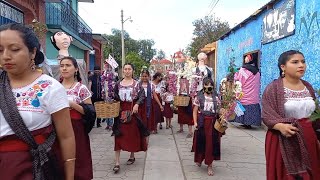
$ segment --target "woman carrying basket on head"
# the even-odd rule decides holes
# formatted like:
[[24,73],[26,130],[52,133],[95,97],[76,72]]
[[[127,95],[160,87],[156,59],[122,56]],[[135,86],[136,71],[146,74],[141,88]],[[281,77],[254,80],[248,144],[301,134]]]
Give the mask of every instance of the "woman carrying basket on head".
[[195,129],[193,143],[192,152],[194,152],[194,162],[200,167],[203,160],[207,167],[208,175],[211,176],[214,174],[212,167],[213,160],[220,160],[221,154],[220,152],[221,148],[221,133],[216,130],[213,126],[218,117],[219,108],[218,105],[218,97],[216,92],[214,89],[214,84],[211,78],[205,78],[203,81],[203,90],[199,92],[194,101],[193,117],[195,124]]
[[133,153],[147,150],[147,145],[146,136],[149,136],[148,131],[145,126],[144,126],[140,117],[139,110],[140,105],[144,102],[145,97],[145,93],[143,88],[139,84],[133,77],[134,68],[132,64],[126,63],[123,67],[124,80],[123,79],[115,85],[114,93],[115,95],[114,99],[120,102],[120,107],[121,109],[119,117],[115,118],[113,129],[113,134],[115,137],[115,159],[116,161],[113,170],[116,174],[120,169],[120,150],[131,152],[130,157],[127,162],[127,165],[132,165],[135,161],[135,157]]

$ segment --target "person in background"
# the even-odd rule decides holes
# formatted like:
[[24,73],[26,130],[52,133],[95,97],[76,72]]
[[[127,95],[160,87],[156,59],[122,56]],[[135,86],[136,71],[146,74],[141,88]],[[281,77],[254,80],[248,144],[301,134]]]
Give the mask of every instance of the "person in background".
[[[6,180],[15,180],[19,179],[28,180],[53,179],[61,179],[74,180],[75,156],[75,139],[70,117],[69,108],[69,104],[65,90],[61,84],[51,77],[36,70],[37,66],[44,61],[44,56],[40,50],[40,43],[33,30],[30,28],[21,24],[12,24],[0,25],[0,63],[3,68],[0,77],[0,115],[0,169],[1,179]],[[64,177],[59,176],[58,162],[48,157],[55,157],[57,154],[53,151],[56,138],[58,139],[57,143],[60,147],[64,170]]]
[[171,121],[171,120],[173,117],[173,109],[170,107],[173,106],[173,95],[172,93],[168,91],[168,85],[167,83],[164,91],[161,96],[162,96],[162,100],[164,105],[164,109],[163,114],[166,120],[166,129],[172,128]]
[[[159,128],[162,129],[162,124],[160,123],[164,122],[164,119],[162,111],[164,110],[163,106],[162,105],[162,101],[159,106],[158,101],[157,103],[155,99],[153,101],[154,112],[154,116],[156,125],[156,127],[159,122],[160,124]],[[161,94],[163,90],[162,83],[163,75],[160,73],[158,72],[153,75],[153,79],[152,83],[155,87],[155,91],[157,95],[159,100],[161,101]],[[157,126],[155,132],[156,134],[157,132]]]
[[[102,95],[101,91],[102,92],[101,75],[101,68],[99,66],[95,66],[94,69],[94,73],[89,80],[89,86],[88,84],[90,91],[91,89],[92,95],[91,99],[93,104],[96,102],[101,101],[103,101]],[[101,127],[101,119],[99,118],[97,118],[96,123],[97,127]]]
[[162,107],[161,102],[158,98],[158,97],[155,91],[155,87],[150,81],[150,75],[148,70],[147,69],[143,69],[141,73],[140,84],[144,90],[145,94],[145,98],[146,97],[143,104],[141,108],[140,108],[142,116],[142,119],[145,125],[151,133],[155,133],[155,132],[157,129],[157,125],[155,121],[154,109],[152,101],[154,100],[158,103],[156,104]]
[[[117,173],[120,169],[120,152],[121,150],[130,152],[130,157],[127,161],[127,165],[132,165],[135,161],[135,152],[143,151],[147,151],[147,140],[140,128],[142,126],[144,126],[140,117],[142,116],[139,112],[139,108],[141,108],[145,98],[145,94],[144,90],[137,81],[133,79],[134,68],[132,64],[126,63],[123,67],[123,72],[124,78],[119,82],[115,85],[114,92],[114,99],[120,102],[120,109],[121,107],[120,117],[115,118],[113,129],[113,134],[115,137],[115,144],[114,148],[115,154],[115,165],[113,169],[114,173]],[[122,120],[124,119],[129,119],[129,123]]]
[[[265,144],[267,180],[315,180],[320,179],[320,146],[311,122],[309,118],[315,109],[315,91],[307,81],[301,80],[306,70],[306,63],[304,55],[300,52],[295,50],[289,50],[281,54],[278,60],[278,66],[280,73],[280,77],[268,85],[265,90],[262,97],[262,117],[263,121],[268,128],[266,136]],[[314,129],[320,128],[316,121]]]
[[209,176],[213,176],[214,174],[212,166],[213,160],[220,160],[221,156],[221,133],[217,131],[214,127],[215,122],[218,118],[219,108],[218,97],[216,92],[214,88],[214,83],[212,79],[207,77],[203,81],[203,91],[200,91],[195,98],[194,103],[193,116],[195,128],[192,150],[194,153],[194,162],[200,167],[203,160],[207,167],[207,172]]
[[76,144],[76,152],[75,173],[75,179],[88,180],[93,179],[93,171],[91,154],[90,141],[89,137],[83,122],[83,117],[86,113],[91,115],[91,112],[87,112],[94,110],[91,100],[91,93],[86,86],[81,83],[81,78],[79,72],[77,61],[72,57],[63,57],[60,62],[60,71],[62,78],[61,82],[65,89],[67,93],[68,98],[70,107],[70,115],[73,128],[75,136]]
[[259,102],[260,102],[260,96],[259,98],[260,88],[260,74],[259,70],[255,65],[253,59],[251,55],[247,55],[245,58],[244,64],[240,69],[239,71],[235,73],[234,78],[235,81],[239,81],[242,85],[242,89],[243,95],[241,99],[240,98],[240,103],[244,106],[245,110],[243,115],[235,118],[234,122],[240,123],[242,124],[241,126],[247,129],[251,129],[252,125],[257,126],[261,126],[261,110]]
[[[177,110],[178,118],[178,123],[180,127],[180,128],[177,132],[177,133],[181,133],[185,130],[183,130],[183,125],[188,125],[188,133],[187,138],[191,138],[193,135],[192,127],[194,124],[192,113],[192,100],[191,97],[188,106],[182,107],[184,106],[178,106],[178,112]],[[185,90],[180,90],[180,95],[185,96],[189,96],[189,83],[187,79],[185,78],[181,78],[180,81],[180,87],[185,86]]]

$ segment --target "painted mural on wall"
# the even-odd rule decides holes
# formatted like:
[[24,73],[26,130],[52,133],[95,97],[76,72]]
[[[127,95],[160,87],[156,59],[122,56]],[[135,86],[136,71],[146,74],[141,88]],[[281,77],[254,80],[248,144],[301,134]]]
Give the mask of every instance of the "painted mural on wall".
[[[305,57],[307,65],[307,70],[303,78],[311,83],[316,89],[320,89],[320,8],[319,0],[295,0],[295,23],[296,29],[294,34],[269,43],[262,44],[263,32],[261,28],[263,25],[263,18],[271,12],[271,10],[267,10],[258,16],[255,20],[251,21],[243,27],[230,34],[225,38],[218,41],[217,62],[217,87],[219,87],[219,83],[223,77],[225,77],[227,73],[227,63],[231,57],[235,57],[235,63],[237,67],[241,67],[244,54],[252,51],[259,50],[261,51],[260,61],[261,81],[261,94],[262,94],[266,86],[275,79],[276,79],[280,76],[277,64],[278,62],[279,55],[285,51],[293,49],[301,51]],[[278,9],[288,2],[287,0],[283,0],[278,3],[275,8]]]
[[295,30],[295,0],[288,0],[280,7],[275,9],[267,14],[263,19],[263,35],[262,42],[263,44],[271,42],[285,37],[294,34]]
[[262,46],[262,58],[261,62],[262,70],[261,86],[262,92],[268,84],[275,79],[279,77],[279,71],[277,66],[277,62],[279,55],[283,52],[291,49],[298,50],[304,54],[306,61],[307,66],[307,70],[303,78],[311,83],[316,89],[320,88],[320,45],[320,5],[318,0],[296,0],[296,4],[300,6],[296,6],[296,31],[294,35],[290,36],[274,42],[266,44]]

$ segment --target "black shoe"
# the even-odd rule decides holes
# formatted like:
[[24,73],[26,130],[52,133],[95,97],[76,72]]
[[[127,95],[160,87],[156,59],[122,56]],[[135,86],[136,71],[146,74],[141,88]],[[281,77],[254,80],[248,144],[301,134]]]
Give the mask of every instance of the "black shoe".
[[119,165],[115,165],[113,169],[114,173],[118,173],[120,169],[120,166]]
[[160,129],[164,128],[162,126],[162,124],[160,124],[159,129]]

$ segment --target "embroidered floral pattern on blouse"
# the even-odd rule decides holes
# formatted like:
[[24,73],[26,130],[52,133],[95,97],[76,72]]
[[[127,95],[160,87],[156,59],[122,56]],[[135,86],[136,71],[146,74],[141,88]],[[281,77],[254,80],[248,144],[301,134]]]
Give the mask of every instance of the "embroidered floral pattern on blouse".
[[139,86],[139,85],[135,80],[132,85],[126,86],[121,85],[121,82],[119,85],[119,94],[121,101],[133,102],[131,101],[138,98]]
[[30,87],[27,91],[23,92],[15,91],[14,94],[15,98],[16,96],[16,101],[18,109],[24,111],[34,111],[40,112],[44,111],[40,109],[40,104],[41,106],[39,99],[43,94],[43,92],[48,86],[52,84],[52,81],[48,80],[40,80],[35,84]]
[[299,91],[292,90],[287,88],[284,88],[284,96],[286,100],[292,99],[299,100],[299,99],[304,100],[305,98],[309,98],[311,97],[310,93],[306,87],[303,90]]
[[67,96],[69,97],[73,97],[73,100],[78,104],[82,103],[86,99],[91,97],[91,94],[89,90],[80,83],[77,83],[72,89],[68,89],[67,92]]

